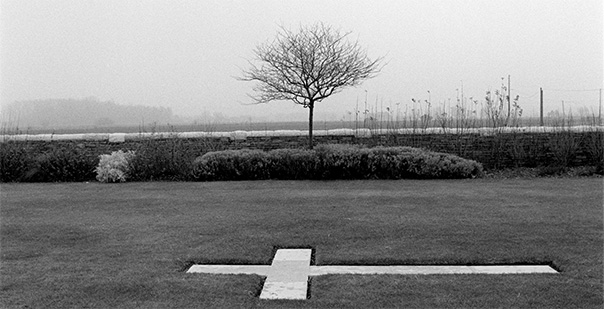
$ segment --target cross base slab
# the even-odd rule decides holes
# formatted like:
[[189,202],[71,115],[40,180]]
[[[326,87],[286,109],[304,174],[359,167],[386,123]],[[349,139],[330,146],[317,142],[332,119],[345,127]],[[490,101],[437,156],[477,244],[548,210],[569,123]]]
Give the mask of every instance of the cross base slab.
[[265,282],[259,299],[282,299],[299,300],[303,300],[307,298],[307,290],[308,286],[307,282]]
[[229,274],[254,274],[267,277],[260,295],[260,299],[278,299],[301,300],[306,299],[308,287],[308,276],[316,276],[334,274],[349,274],[372,275],[387,274],[408,275],[413,274],[422,275],[439,274],[532,274],[536,273],[555,274],[559,272],[546,265],[501,265],[485,266],[428,265],[374,266],[348,266],[344,265],[326,266],[310,266],[311,249],[278,249],[271,266],[265,265],[194,265],[186,272],[191,273]]

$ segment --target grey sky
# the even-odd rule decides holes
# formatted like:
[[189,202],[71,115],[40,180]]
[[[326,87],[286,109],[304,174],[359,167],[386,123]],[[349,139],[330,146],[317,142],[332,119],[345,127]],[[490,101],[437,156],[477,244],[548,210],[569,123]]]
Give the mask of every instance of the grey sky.
[[567,106],[598,108],[598,90],[603,84],[603,5],[601,0],[551,0],[535,1],[519,0],[361,1],[357,0],[335,1],[210,1],[54,0],[0,0],[0,75],[0,100],[3,105],[18,100],[95,97],[131,105],[169,106],[178,114],[190,115],[217,112],[227,115],[259,118],[269,115],[296,113],[304,120],[307,111],[291,102],[274,102],[259,106],[241,104],[250,102],[246,95],[251,91],[253,84],[236,80],[256,44],[273,38],[280,25],[294,29],[302,23],[323,22],[352,33],[351,39],[358,39],[372,57],[384,55],[389,62],[380,75],[359,87],[348,89],[320,103],[316,111],[316,119],[339,117],[354,109],[357,101],[364,102],[366,93],[372,105],[378,99],[386,107],[398,103],[411,104],[411,98],[430,99],[435,103],[455,98],[462,83],[465,95],[483,99],[486,90],[500,87],[502,77],[511,74],[513,95],[520,94],[520,105],[529,112],[538,110],[539,87],[544,87],[547,109],[560,109],[562,99]]

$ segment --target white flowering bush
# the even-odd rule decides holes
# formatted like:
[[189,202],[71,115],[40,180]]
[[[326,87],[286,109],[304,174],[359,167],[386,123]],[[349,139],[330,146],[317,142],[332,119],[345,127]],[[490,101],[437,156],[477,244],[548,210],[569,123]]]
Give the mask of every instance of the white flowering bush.
[[101,182],[110,183],[125,182],[129,175],[130,161],[136,154],[132,151],[124,152],[120,150],[111,153],[110,155],[99,155],[100,160],[96,170],[97,175],[96,179]]

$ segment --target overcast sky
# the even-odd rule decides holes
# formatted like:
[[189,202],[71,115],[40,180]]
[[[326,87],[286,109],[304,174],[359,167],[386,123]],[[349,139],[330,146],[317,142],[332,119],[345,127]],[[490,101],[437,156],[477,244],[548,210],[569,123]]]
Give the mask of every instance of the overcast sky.
[[316,119],[339,117],[355,109],[357,98],[362,104],[366,95],[372,105],[378,99],[384,107],[411,103],[411,98],[432,100],[435,104],[455,98],[463,83],[464,95],[482,99],[486,90],[499,88],[502,78],[511,75],[512,95],[520,94],[520,104],[527,112],[539,110],[539,86],[544,88],[546,109],[560,109],[562,99],[567,106],[598,108],[599,91],[603,83],[603,0],[507,0],[371,1],[365,0],[325,1],[261,0],[216,1],[54,0],[0,0],[0,102],[4,104],[19,100],[95,97],[127,105],[146,105],[171,107],[175,113],[186,115],[219,112],[231,116],[246,116],[259,119],[268,115],[297,113],[304,117],[308,111],[290,102],[273,102],[262,105],[246,105],[253,83],[237,81],[255,46],[274,37],[280,25],[295,29],[300,25],[320,21],[346,31],[366,49],[370,57],[385,56],[388,63],[377,77],[324,100],[316,109]]

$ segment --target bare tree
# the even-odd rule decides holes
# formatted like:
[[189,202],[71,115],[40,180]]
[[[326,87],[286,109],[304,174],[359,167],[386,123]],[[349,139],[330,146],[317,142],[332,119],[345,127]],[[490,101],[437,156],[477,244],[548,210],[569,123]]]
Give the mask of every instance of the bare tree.
[[250,61],[251,68],[244,71],[241,80],[258,82],[253,89],[256,95],[249,95],[257,103],[265,103],[276,100],[290,100],[309,109],[309,148],[313,149],[313,113],[315,104],[347,87],[360,85],[362,81],[373,77],[380,71],[382,58],[371,60],[357,42],[351,42],[346,39],[350,32],[342,34],[337,30],[322,23],[318,23],[310,26],[301,26],[298,32],[293,32],[282,27],[273,41],[258,45],[254,51],[256,64]]

